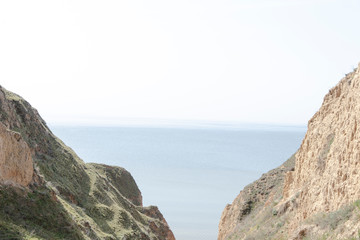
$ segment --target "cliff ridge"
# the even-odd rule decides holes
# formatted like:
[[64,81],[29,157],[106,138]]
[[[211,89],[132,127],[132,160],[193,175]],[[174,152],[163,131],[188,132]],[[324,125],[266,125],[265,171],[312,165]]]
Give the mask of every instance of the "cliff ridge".
[[175,238],[166,221],[156,206],[143,207],[141,193],[132,175],[123,168],[92,163],[85,164],[72,149],[68,147],[54,135],[35,109],[21,97],[0,86],[0,239],[54,239],[128,240],[133,239],[156,240],[174,240]]
[[[253,204],[244,217],[243,210],[248,205],[242,199],[249,198],[250,194],[245,191],[248,187],[243,190],[233,203],[225,208],[219,226],[218,240],[229,239],[353,239],[360,237],[360,223],[359,219],[360,213],[360,189],[358,185],[360,178],[359,168],[360,160],[360,66],[352,72],[346,75],[325,97],[321,107],[308,123],[308,129],[304,139],[299,149],[294,156],[294,167],[277,174],[278,182],[273,186],[265,187],[261,192],[265,197]],[[283,166],[273,170],[279,172]],[[250,185],[251,186],[258,183],[261,179]]]

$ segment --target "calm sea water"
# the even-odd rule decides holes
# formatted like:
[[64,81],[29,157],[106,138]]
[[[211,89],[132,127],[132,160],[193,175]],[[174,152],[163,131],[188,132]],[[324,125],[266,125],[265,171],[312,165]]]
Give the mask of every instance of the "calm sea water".
[[157,205],[165,217],[178,240],[216,240],[219,220],[223,209],[227,203],[231,203],[243,187],[260,177],[264,173],[280,165],[298,149],[305,134],[306,128],[253,128],[249,129],[223,128],[177,128],[143,127],[82,127],[54,126],[50,128],[86,162],[94,162],[120,166],[126,168],[135,179],[143,195],[144,205]]

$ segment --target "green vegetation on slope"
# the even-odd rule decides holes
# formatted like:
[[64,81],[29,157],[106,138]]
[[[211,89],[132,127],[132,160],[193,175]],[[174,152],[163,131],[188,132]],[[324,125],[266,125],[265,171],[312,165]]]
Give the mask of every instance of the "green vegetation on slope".
[[175,239],[166,222],[157,208],[150,208],[157,213],[149,214],[148,208],[143,208],[141,194],[133,178],[125,169],[98,164],[86,164],[68,147],[51,132],[36,110],[27,102],[19,96],[0,87],[0,112],[1,122],[8,128],[19,133],[33,151],[33,158],[35,169],[33,184],[28,188],[23,189],[16,186],[1,186],[0,193],[0,236],[6,236],[12,239],[102,239],[110,240],[145,239],[171,240]]
[[0,186],[0,239],[23,239],[20,237],[31,236],[44,239],[83,239],[82,235],[77,228],[69,215],[60,203],[54,201],[50,191],[46,188],[41,187],[34,190],[29,189],[15,188],[11,186]]

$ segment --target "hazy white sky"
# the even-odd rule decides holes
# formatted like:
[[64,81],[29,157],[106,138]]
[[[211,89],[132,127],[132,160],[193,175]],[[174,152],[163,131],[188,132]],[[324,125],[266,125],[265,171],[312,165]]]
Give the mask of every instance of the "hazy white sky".
[[354,68],[360,60],[360,0],[199,0],[153,0],[51,1],[0,1],[0,84],[26,98],[49,123],[114,123],[131,118],[174,119],[229,121],[289,124],[305,124],[320,106],[324,95],[348,72]]

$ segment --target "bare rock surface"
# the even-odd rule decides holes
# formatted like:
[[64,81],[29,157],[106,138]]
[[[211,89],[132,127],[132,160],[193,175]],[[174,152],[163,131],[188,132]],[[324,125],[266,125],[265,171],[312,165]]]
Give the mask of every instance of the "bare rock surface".
[[359,189],[360,175],[359,168],[360,162],[360,67],[357,70],[349,74],[335,87],[331,89],[324,99],[323,105],[308,123],[308,131],[296,156],[296,162],[295,171],[287,173],[284,191],[284,202],[296,195],[299,195],[299,205],[296,212],[296,218],[299,222],[315,213],[325,211],[335,211],[341,206],[355,201],[360,199],[360,187]]
[[[300,148],[294,156],[295,167],[280,171],[282,166],[266,174],[260,179],[246,187],[234,201],[231,205],[226,206],[220,221],[218,239],[354,239],[359,236],[360,196],[360,169],[360,66],[352,72],[346,75],[325,97],[321,107],[308,123],[308,129]],[[253,198],[254,187],[258,185],[264,180],[270,183],[275,181],[268,176],[273,171],[277,172],[276,177],[279,181],[273,186],[266,183],[259,197]]]
[[24,186],[28,186],[32,180],[33,174],[33,163],[31,155],[31,151],[26,142],[24,141],[19,133],[8,130],[1,122],[0,125],[0,182],[12,182]]

